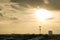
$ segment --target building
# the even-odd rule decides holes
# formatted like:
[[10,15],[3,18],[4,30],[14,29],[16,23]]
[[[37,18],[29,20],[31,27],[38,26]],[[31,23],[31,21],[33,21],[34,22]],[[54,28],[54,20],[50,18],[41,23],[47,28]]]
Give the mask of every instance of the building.
[[52,35],[54,33],[52,31],[48,31],[48,35]]

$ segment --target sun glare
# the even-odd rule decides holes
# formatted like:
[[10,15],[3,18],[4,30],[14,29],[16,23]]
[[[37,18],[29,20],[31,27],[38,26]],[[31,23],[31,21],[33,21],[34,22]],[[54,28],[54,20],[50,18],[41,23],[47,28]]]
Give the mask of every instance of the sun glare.
[[37,20],[45,21],[47,19],[52,17],[52,16],[51,12],[45,9],[36,9],[35,12],[35,16],[39,19]]

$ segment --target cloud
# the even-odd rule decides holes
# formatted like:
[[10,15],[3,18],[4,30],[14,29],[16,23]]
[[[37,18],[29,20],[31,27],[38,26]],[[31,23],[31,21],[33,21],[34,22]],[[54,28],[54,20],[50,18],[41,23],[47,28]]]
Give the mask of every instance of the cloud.
[[3,17],[3,15],[4,14],[0,13],[0,16]]
[[[0,24],[9,24],[14,22],[18,22],[19,18],[17,16],[17,12],[19,15],[20,11],[17,11],[19,10],[12,7],[11,6],[11,5],[15,6],[16,6],[13,2],[12,4],[10,3],[11,4],[5,3],[7,4],[3,3],[1,4],[0,5],[0,10],[1,8],[0,13]],[[19,8],[18,6],[17,8]],[[13,4],[14,4],[15,5],[13,5]]]
[[[51,10],[60,10],[60,0],[11,0],[11,1],[19,3],[20,6],[27,8],[31,7],[32,9],[32,7],[35,8],[38,6]],[[47,5],[46,6],[46,4],[47,4]],[[43,5],[44,5],[44,6],[43,7]]]
[[49,1],[48,0],[44,0],[45,5],[46,4],[49,4]]
[[49,9],[54,10],[60,10],[60,0],[48,0],[49,4],[45,6]]
[[32,7],[35,7],[39,5],[40,6],[43,2],[43,0],[11,0],[11,1],[19,3],[20,5],[24,7],[28,7],[28,5]]
[[18,20],[18,18],[14,17],[9,19],[13,20]]

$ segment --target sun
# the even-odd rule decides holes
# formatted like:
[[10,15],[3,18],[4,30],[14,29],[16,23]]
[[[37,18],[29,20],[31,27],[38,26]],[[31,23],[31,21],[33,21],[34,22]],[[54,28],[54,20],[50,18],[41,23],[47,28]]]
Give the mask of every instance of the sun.
[[47,20],[47,19],[52,17],[52,16],[51,12],[45,9],[37,9],[35,10],[35,14],[36,18],[39,18],[37,19],[43,21]]

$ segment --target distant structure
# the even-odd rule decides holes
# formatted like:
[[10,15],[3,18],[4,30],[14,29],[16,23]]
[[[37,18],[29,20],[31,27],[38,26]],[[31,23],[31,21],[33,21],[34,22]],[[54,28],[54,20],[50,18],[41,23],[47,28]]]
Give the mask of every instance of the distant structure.
[[52,31],[48,31],[48,35],[52,35],[54,33]]
[[39,26],[39,32],[41,35],[41,26]]
[[10,2],[12,0],[0,0],[0,3],[5,2]]

